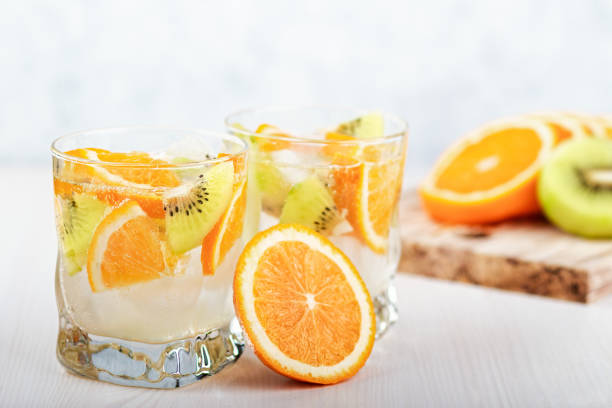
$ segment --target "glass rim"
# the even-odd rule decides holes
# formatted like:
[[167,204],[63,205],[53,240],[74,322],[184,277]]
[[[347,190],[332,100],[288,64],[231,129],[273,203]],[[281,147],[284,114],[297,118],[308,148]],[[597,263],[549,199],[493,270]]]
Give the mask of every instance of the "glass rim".
[[[67,161],[90,165],[104,165],[116,167],[151,168],[189,168],[229,161],[238,156],[248,153],[248,144],[239,137],[231,134],[218,131],[213,131],[169,126],[147,125],[138,125],[134,126],[122,126],[90,129],[70,132],[54,139],[49,147],[53,157]],[[57,148],[57,144],[62,141],[79,135],[92,134],[103,132],[132,131],[135,130],[161,130],[193,133],[205,136],[212,136],[221,139],[229,139],[241,146],[240,151],[233,153],[228,153],[222,157],[200,160],[196,160],[184,163],[171,164],[173,163],[152,165],[145,163],[132,163],[118,162],[80,158],[66,153]]]
[[[235,131],[245,135],[273,140],[288,140],[292,143],[301,144],[328,145],[376,145],[394,142],[403,138],[407,135],[409,128],[408,123],[400,117],[387,111],[346,107],[347,106],[321,105],[287,106],[273,105],[260,107],[250,108],[246,108],[235,111],[227,115],[224,120],[224,124],[228,130]],[[246,114],[262,112],[275,112],[307,110],[308,109],[335,110],[351,111],[356,113],[357,117],[368,112],[376,111],[400,124],[402,130],[375,138],[363,139],[340,140],[328,139],[317,139],[312,137],[294,136],[287,137],[261,133],[239,127],[238,121],[232,121],[233,118]]]

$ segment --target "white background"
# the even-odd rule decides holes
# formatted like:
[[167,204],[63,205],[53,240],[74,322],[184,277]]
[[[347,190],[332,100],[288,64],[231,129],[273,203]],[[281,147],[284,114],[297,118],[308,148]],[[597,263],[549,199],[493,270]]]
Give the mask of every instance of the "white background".
[[318,0],[305,2],[287,1],[140,1],[108,0],[101,2],[73,1],[0,1],[0,163],[30,163],[42,166],[50,165],[48,147],[53,138],[73,130],[131,124],[162,124],[221,129],[224,115],[239,108],[270,104],[335,104],[389,110],[407,119],[412,127],[408,169],[428,167],[443,148],[462,133],[490,119],[534,110],[569,109],[590,112],[612,111],[612,1],[600,0],[568,1],[400,1]]

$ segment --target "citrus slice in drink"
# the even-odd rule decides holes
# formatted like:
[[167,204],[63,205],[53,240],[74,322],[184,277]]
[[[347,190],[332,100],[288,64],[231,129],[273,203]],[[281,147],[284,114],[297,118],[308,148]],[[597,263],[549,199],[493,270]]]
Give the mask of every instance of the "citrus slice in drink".
[[350,158],[346,158],[345,164],[333,170],[333,178],[334,182],[332,190],[334,200],[340,211],[346,210],[347,219],[358,234],[359,238],[367,244],[370,249],[377,253],[385,253],[387,248],[389,230],[394,211],[398,200],[401,187],[402,173],[402,162],[400,158],[391,160],[376,162],[351,162]]
[[538,213],[540,209],[537,198],[536,189],[537,176],[542,164],[549,155],[555,142],[555,137],[550,127],[542,121],[524,118],[503,120],[487,124],[465,136],[443,154],[419,190],[425,210],[435,219],[443,222],[472,224],[496,222],[518,216]]
[[256,129],[255,134],[262,135],[272,136],[272,138],[260,137],[255,137],[256,145],[259,152],[270,152],[289,148],[291,145],[290,141],[284,139],[288,139],[292,136],[290,134],[273,125],[267,124],[262,124]]
[[96,148],[83,148],[70,151],[65,154],[85,159],[119,164],[115,165],[92,164],[90,165],[66,162],[67,169],[70,173],[69,179],[77,179],[82,178],[91,183],[89,187],[97,197],[114,206],[128,199],[136,200],[148,215],[155,218],[163,218],[164,214],[161,196],[152,191],[157,188],[169,188],[178,186],[180,181],[175,172],[171,170],[171,165],[161,160],[151,158],[147,153],[141,152],[118,153]]
[[253,347],[255,353],[263,363],[280,374],[302,381],[325,384],[336,383],[351,377],[364,365],[371,351],[375,335],[375,317],[371,300],[365,285],[349,259],[326,238],[306,227],[296,224],[279,224],[256,235],[247,245],[239,259],[234,280],[234,301],[237,315]]
[[156,222],[152,219],[142,210],[137,201],[130,200],[115,209],[101,221],[95,231],[88,251],[87,270],[91,289],[96,292],[127,286],[160,278],[165,275],[166,271],[162,241],[163,237]]
[[237,188],[228,207],[223,215],[210,232],[205,237],[202,244],[201,257],[202,270],[204,275],[213,275],[218,265],[223,261],[225,256],[242,235],[246,205],[246,182],[242,182]]

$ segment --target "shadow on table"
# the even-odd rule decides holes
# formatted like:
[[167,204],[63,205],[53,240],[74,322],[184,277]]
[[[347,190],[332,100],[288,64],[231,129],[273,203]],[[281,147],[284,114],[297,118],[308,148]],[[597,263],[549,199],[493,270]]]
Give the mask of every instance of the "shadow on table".
[[208,380],[204,379],[203,383],[207,383],[214,382],[217,387],[226,385],[234,389],[282,390],[301,390],[313,388],[320,388],[320,385],[304,383],[296,381],[278,374],[264,365],[250,350],[246,350],[236,364],[226,368],[220,373],[212,377]]

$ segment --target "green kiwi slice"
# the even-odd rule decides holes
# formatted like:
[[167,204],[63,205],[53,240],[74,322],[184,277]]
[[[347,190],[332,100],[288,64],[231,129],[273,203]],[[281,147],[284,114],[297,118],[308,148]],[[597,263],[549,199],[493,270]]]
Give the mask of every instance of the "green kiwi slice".
[[288,194],[280,216],[280,223],[296,223],[301,224],[323,234],[330,234],[333,228],[343,219],[338,210],[328,189],[318,176],[312,175],[292,187]]
[[255,182],[261,195],[262,209],[271,215],[278,217],[284,204],[291,187],[290,183],[286,180],[281,171],[274,165],[266,161],[255,161]]
[[224,213],[231,199],[233,188],[234,168],[232,162],[228,161],[217,164],[199,175],[191,183],[186,183],[171,190],[163,198],[165,216],[166,232],[170,248],[175,254],[180,254],[201,245],[203,239]]
[[338,132],[351,136],[364,139],[382,137],[384,136],[384,118],[380,113],[372,112],[350,121],[340,124],[336,130]]
[[89,245],[95,229],[103,217],[108,207],[105,203],[87,194],[78,193],[66,198],[58,197],[59,203],[59,230],[60,234],[64,268],[70,276],[75,274],[81,270],[87,259],[87,253]]
[[612,238],[612,142],[604,139],[592,139],[587,138],[567,141],[557,148],[553,155],[545,164],[541,172],[538,185],[538,196],[544,212],[549,219],[560,228],[571,233],[590,238]]

